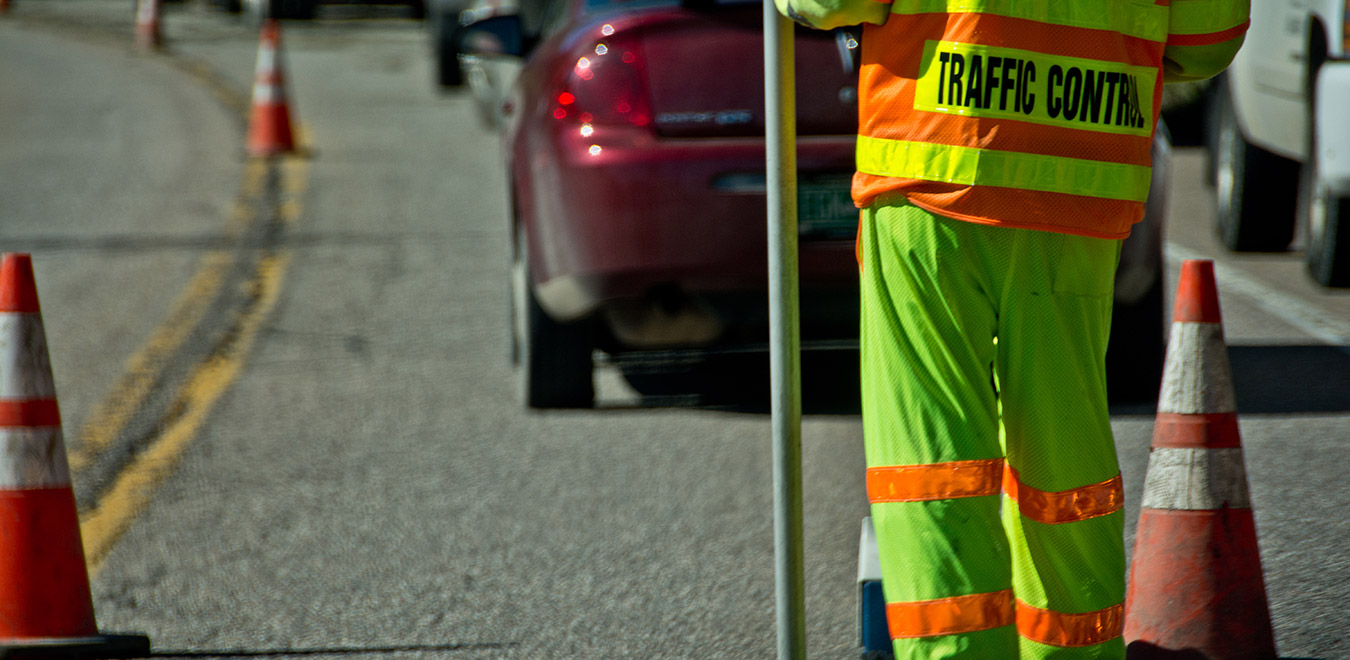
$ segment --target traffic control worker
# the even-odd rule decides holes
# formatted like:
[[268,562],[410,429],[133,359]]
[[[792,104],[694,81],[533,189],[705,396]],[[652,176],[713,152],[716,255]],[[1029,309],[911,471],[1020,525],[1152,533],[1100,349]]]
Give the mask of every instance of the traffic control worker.
[[862,23],[857,169],[851,192],[861,211],[858,245],[862,297],[861,340],[863,420],[867,461],[866,485],[880,551],[888,624],[897,658],[1123,658],[1124,547],[1121,479],[1108,415],[1104,365],[1120,242],[1142,216],[1150,182],[1151,148],[1164,82],[1202,80],[1223,70],[1240,47],[1249,20],[1247,0],[784,0],[776,0],[779,11],[801,24],[823,29]]

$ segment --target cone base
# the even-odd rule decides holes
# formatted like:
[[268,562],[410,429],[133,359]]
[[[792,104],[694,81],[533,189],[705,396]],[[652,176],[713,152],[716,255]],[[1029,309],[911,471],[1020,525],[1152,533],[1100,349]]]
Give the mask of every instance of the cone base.
[[0,565],[0,645],[45,639],[83,639],[98,635],[74,496],[69,486],[0,491]]
[[87,637],[52,639],[8,640],[0,639],[0,660],[84,660],[149,657],[150,653],[150,644],[148,636],[137,634],[109,634]]
[[1126,601],[1125,639],[1129,642],[1128,659],[1265,660],[1277,658],[1252,511],[1247,509],[1180,511],[1143,508],[1140,515]]
[[161,48],[163,44],[159,36],[155,35],[146,35],[138,34],[135,39],[135,44],[137,48],[149,50],[156,50]]
[[255,106],[252,110],[247,140],[247,151],[254,156],[267,156],[295,152],[295,145],[288,109],[283,105]]

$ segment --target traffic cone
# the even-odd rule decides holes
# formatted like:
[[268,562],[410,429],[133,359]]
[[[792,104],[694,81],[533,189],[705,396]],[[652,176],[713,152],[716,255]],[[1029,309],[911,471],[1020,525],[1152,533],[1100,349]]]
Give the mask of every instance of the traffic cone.
[[281,60],[280,25],[275,19],[266,19],[262,24],[260,46],[255,74],[251,115],[247,139],[247,149],[253,156],[264,156],[295,151],[295,147],[285,89],[285,84]]
[[0,531],[0,658],[121,658],[149,656],[149,640],[144,635],[102,635],[97,629],[51,369],[30,258],[28,254],[4,254],[0,263]]
[[134,39],[136,46],[143,49],[158,49],[162,44],[160,29],[160,18],[162,10],[162,0],[137,0],[136,7],[136,17]]
[[1240,439],[1235,399],[1223,332],[1212,261],[1191,259],[1182,264],[1127,592],[1124,635],[1129,659],[1182,658],[1201,660],[1275,659],[1276,653]]

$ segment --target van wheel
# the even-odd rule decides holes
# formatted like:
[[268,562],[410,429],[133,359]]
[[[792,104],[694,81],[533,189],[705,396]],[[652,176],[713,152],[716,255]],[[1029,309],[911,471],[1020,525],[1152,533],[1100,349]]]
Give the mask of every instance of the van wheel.
[[521,376],[522,399],[528,408],[591,408],[594,404],[592,327],[589,319],[569,322],[557,322],[547,315],[538,302],[532,290],[527,243],[522,232],[518,237],[516,256],[512,274],[515,330],[517,337],[515,345]]
[[1214,146],[1214,161],[1218,230],[1220,237],[1227,248],[1234,251],[1278,252],[1286,250],[1294,235],[1299,186],[1299,164],[1274,154],[1249,143],[1242,134],[1225,80],[1216,92],[1218,128]]
[[1301,216],[1306,219],[1307,238],[1306,257],[1309,274],[1323,287],[1350,287],[1350,200],[1331,192],[1323,180],[1317,136],[1316,95],[1309,102],[1308,156],[1301,181]]
[[1324,185],[1319,185],[1310,209],[1307,251],[1307,264],[1310,275],[1320,284],[1327,287],[1350,287],[1350,200],[1328,193]]

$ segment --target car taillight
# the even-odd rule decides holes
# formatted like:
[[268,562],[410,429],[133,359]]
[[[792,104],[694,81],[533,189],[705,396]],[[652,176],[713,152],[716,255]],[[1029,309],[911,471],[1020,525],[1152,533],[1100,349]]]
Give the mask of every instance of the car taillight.
[[643,127],[650,125],[652,120],[650,107],[645,90],[645,64],[638,49],[622,41],[608,38],[613,31],[607,24],[600,30],[603,37],[579,53],[561,88],[555,97],[553,118],[576,124],[585,138],[596,126],[622,124]]

